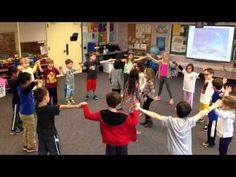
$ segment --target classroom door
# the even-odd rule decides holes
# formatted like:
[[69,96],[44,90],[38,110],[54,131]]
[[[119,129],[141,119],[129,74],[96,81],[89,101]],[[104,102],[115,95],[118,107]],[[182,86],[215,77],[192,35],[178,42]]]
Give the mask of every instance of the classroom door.
[[[81,23],[79,22],[75,23],[71,22],[66,23],[62,22],[51,22],[46,24],[47,32],[47,38],[48,56],[53,59],[56,67],[63,66],[64,68],[65,64],[65,60],[68,59],[72,59],[74,62],[74,67],[78,69],[79,62],[83,61],[82,60],[81,36]],[[75,37],[77,34],[77,40]]]

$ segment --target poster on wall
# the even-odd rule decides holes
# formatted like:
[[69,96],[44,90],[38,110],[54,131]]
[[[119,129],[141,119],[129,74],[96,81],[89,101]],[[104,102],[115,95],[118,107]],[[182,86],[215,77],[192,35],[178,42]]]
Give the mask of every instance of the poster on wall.
[[172,26],[171,35],[170,48],[170,52],[171,54],[184,55],[186,54],[187,40],[187,35],[188,25],[173,24]]
[[166,38],[164,37],[157,37],[156,40],[156,45],[159,49],[161,51],[165,51],[165,42]]
[[159,24],[161,25],[157,25],[156,30],[157,33],[162,34],[167,34],[168,32],[168,26],[167,25],[163,25]]

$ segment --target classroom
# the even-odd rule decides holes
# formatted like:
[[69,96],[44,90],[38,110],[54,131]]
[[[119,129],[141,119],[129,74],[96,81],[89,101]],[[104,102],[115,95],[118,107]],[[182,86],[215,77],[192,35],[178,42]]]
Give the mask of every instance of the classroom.
[[236,51],[235,22],[110,22],[0,22],[0,110],[1,114],[0,123],[1,127],[0,132],[0,155],[130,155],[236,155],[236,142],[234,138],[236,102]]

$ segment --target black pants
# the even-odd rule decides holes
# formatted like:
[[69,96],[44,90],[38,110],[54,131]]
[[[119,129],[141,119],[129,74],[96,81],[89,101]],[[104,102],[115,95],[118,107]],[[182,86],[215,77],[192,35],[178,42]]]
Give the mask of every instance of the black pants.
[[49,105],[50,103],[51,105],[52,100],[53,101],[53,105],[57,105],[58,101],[57,96],[57,87],[53,88],[47,88],[49,93],[50,99]]
[[208,140],[208,144],[212,146],[215,145],[215,141],[216,131],[217,120],[212,121],[210,120],[209,119],[207,134]]
[[16,131],[17,128],[21,130],[23,129],[23,124],[20,118],[19,113],[19,104],[13,101],[12,100],[12,104],[13,114],[11,124],[11,131]]
[[121,146],[117,146],[109,145],[107,143],[106,148],[106,155],[128,155],[128,145]]
[[39,155],[47,155],[49,153],[51,155],[59,155],[61,154],[60,149],[59,139],[58,135],[47,136],[38,134],[38,138],[39,142],[38,140],[39,147],[38,149]]
[[[153,100],[153,99],[148,96],[145,97],[147,98],[143,105],[143,109],[148,110],[149,110],[151,103]],[[149,116],[145,114],[145,122],[152,122],[152,121],[150,117],[151,116]]]
[[116,92],[120,94],[121,90],[119,89],[112,89],[113,92]]
[[232,137],[228,137],[230,138],[220,138],[219,149],[219,154],[222,155],[227,155],[228,148],[230,143],[231,143],[232,139]]
[[160,81],[159,86],[158,96],[162,95],[161,94],[164,83],[166,83],[166,86],[171,100],[172,98],[172,94],[170,88],[169,78],[164,77],[160,77]]
[[128,80],[129,74],[124,73],[124,87],[125,87]]

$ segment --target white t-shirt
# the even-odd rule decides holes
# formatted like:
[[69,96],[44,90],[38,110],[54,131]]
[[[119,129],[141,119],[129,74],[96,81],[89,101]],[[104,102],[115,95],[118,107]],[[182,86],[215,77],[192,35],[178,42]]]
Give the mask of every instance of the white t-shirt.
[[215,111],[218,116],[217,129],[217,135],[221,138],[233,137],[234,127],[233,122],[234,124],[235,118],[235,111],[233,110],[224,110],[216,109]]
[[161,120],[163,126],[167,127],[167,137],[168,149],[168,153],[172,155],[192,155],[192,134],[191,130],[196,124],[196,123],[193,118],[174,118],[170,116],[168,117],[164,116],[163,115]]
[[140,88],[139,88],[141,92],[143,91],[146,81],[145,76],[144,78],[144,73],[142,72],[140,73],[139,74],[139,82]]
[[184,68],[182,71],[182,72],[184,76],[183,86],[183,90],[189,92],[194,93],[195,91],[195,87],[196,79],[198,79],[199,74],[195,72],[188,73]]
[[213,93],[214,93],[214,91],[212,83],[213,79],[209,80],[206,80],[204,84],[203,89],[201,91],[200,99],[200,103],[206,104],[209,105],[211,101]]

